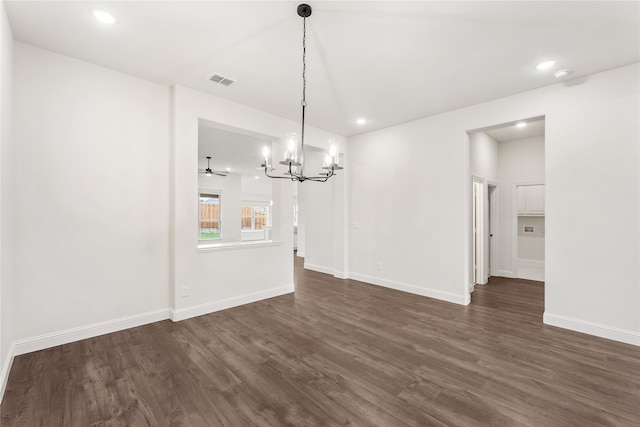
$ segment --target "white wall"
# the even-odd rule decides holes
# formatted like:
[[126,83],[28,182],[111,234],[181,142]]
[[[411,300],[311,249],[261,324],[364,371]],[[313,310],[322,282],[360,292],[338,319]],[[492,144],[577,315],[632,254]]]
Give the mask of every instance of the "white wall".
[[[334,275],[334,255],[333,250],[334,238],[333,234],[334,226],[333,222],[334,204],[333,196],[334,186],[337,182],[337,177],[333,177],[325,183],[311,182],[304,182],[298,185],[299,200],[302,200],[304,219],[304,253],[305,259],[304,264],[305,268]],[[311,174],[319,172],[323,161],[323,152],[307,150],[305,157],[305,163],[309,166],[304,173]],[[318,168],[310,167],[315,164]]]
[[516,218],[515,207],[515,186],[522,184],[545,184],[545,136],[528,138],[502,142],[498,144],[498,168],[499,192],[498,213],[499,217],[498,224],[498,270],[496,275],[507,277],[516,277],[517,257],[514,256],[514,246],[518,240],[513,236],[517,226],[514,222]]
[[[299,218],[298,223],[298,255],[305,257],[304,268],[333,275],[339,278],[347,278],[347,254],[348,236],[346,227],[348,215],[347,211],[348,205],[346,194],[347,173],[343,170],[336,171],[334,176],[324,183],[306,181],[298,185]],[[306,175],[315,175],[320,172],[324,157],[324,152],[320,150],[305,150]],[[343,165],[347,155],[346,138],[325,135],[321,142],[325,142],[322,148],[326,149],[329,137],[337,141],[341,158],[340,164]]]
[[14,339],[13,298],[12,258],[11,243],[12,235],[11,204],[10,200],[11,188],[11,166],[12,118],[13,52],[13,38],[7,17],[3,1],[0,6],[0,148],[0,401],[3,394],[13,358],[12,344]]
[[469,213],[463,196],[471,184],[471,178],[464,160],[469,153],[465,130],[475,127],[465,127],[459,132],[459,122],[454,114],[433,117],[355,137],[349,141],[349,155],[352,161],[348,164],[351,224],[349,248],[350,278],[364,281],[459,303],[468,302],[467,279],[469,273],[463,262],[468,259],[464,227]]
[[639,77],[638,65],[634,65],[593,76],[582,84],[569,88],[574,93],[567,104],[558,100],[560,112],[547,117],[546,136],[546,261],[545,322],[586,332],[610,336],[640,345],[640,134],[640,104],[638,95]]
[[[297,238],[297,257],[305,257],[306,241],[306,205],[308,204],[305,199],[305,196],[308,192],[301,191],[301,183],[295,183],[294,190],[297,195],[298,205],[298,215]],[[312,196],[309,193],[308,196]]]
[[469,135],[470,147],[470,165],[471,175],[483,178],[490,181],[498,182],[498,148],[499,144],[492,138],[484,132],[476,132]]
[[[519,259],[539,261],[544,262],[545,258],[544,252],[545,222],[545,217],[523,216],[518,216],[518,248],[517,253]],[[525,232],[525,227],[533,227],[534,232]]]
[[[470,267],[470,193],[471,185],[467,129],[477,129],[530,117],[546,117],[546,271],[545,322],[640,345],[640,212],[638,63],[576,80],[519,94],[351,138],[349,142],[349,169],[352,230],[349,245],[350,277],[460,303],[469,303],[467,279]],[[593,229],[594,224],[605,224],[585,239],[584,229]],[[383,269],[375,268],[380,261]]]
[[264,177],[264,173],[260,176],[256,180],[254,176],[244,175],[241,176],[241,191],[242,195],[241,198],[243,201],[268,202],[271,200],[272,188],[273,180]]
[[52,341],[83,337],[75,329],[92,329],[87,333],[94,336],[100,327],[126,327],[167,317],[169,303],[169,88],[21,43],[15,43],[14,104],[14,138],[11,174],[13,227],[16,237],[13,247],[15,288],[15,335],[19,352],[29,351]]
[[[517,220],[517,246],[516,275],[519,278],[540,281],[545,281],[545,221],[544,217],[537,217],[519,216]],[[523,228],[527,226],[533,227],[534,232],[525,232]]]

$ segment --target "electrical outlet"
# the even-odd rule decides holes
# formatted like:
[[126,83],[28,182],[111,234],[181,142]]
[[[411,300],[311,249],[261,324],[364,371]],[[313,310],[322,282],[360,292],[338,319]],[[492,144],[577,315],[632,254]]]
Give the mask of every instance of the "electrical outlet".
[[382,262],[377,262],[376,265],[378,271],[381,271],[383,267],[383,266]]
[[182,289],[182,297],[188,297],[189,295],[189,287],[187,286],[183,286]]

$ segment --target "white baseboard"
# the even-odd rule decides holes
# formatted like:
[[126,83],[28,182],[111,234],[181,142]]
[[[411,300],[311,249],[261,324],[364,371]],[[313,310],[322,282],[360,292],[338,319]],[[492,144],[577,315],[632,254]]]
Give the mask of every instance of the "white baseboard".
[[[464,295],[462,305],[469,305],[471,302],[471,293],[468,293]],[[452,301],[453,302],[457,303],[458,302]]]
[[466,294],[455,294],[432,289],[399,282],[386,280],[375,277],[350,272],[349,277],[351,279],[389,288],[418,295],[463,305],[468,305],[471,300],[470,295],[467,291]]
[[15,355],[19,355],[28,353],[97,336],[147,324],[168,319],[170,310],[167,308],[120,318],[112,320],[74,328],[33,337],[14,341],[15,349]]
[[305,255],[304,251],[300,251],[299,248],[296,252],[296,254],[299,258],[300,257],[304,258],[305,256]]
[[[176,321],[260,300],[293,292],[295,286],[291,285],[245,295],[229,299],[176,310],[167,308],[97,323],[19,340],[14,341],[12,345],[12,352],[9,356],[11,360],[15,356],[93,337],[168,319]],[[2,369],[11,369],[5,365]],[[5,379],[0,376],[0,381]]]
[[305,262],[304,264],[304,268],[310,270],[331,275],[337,278],[342,279],[348,279],[349,277],[348,272],[342,271],[337,271],[332,268],[313,264]]
[[545,280],[545,262],[540,260],[522,259],[518,259],[517,266],[517,274],[518,278],[530,280],[543,281]]
[[304,268],[310,270],[318,272],[327,274],[334,275],[334,271],[333,268],[317,265],[306,262],[304,264]]
[[294,292],[294,284],[288,285],[257,292],[247,294],[239,296],[192,306],[171,311],[171,320],[175,322],[215,312],[266,299],[283,295]]
[[486,276],[483,278],[478,282],[473,285],[486,285],[488,282],[489,276]]
[[515,276],[512,271],[506,270],[497,270],[497,271],[495,274],[491,274],[498,277],[513,278],[515,278]]
[[0,372],[0,402],[1,404],[5,392],[8,379],[15,355],[15,343],[12,343],[10,347],[4,364]]
[[341,271],[334,271],[333,276],[340,279],[348,279],[349,277],[347,272]]
[[640,346],[640,332],[631,331],[609,326],[549,313],[545,312],[543,316],[543,323],[549,325],[571,330],[608,339],[638,346]]

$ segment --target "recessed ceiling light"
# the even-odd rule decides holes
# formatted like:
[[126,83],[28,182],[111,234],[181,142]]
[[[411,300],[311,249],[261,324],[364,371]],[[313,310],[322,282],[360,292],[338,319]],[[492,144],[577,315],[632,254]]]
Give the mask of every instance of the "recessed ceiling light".
[[253,177],[257,180],[261,177],[258,176]]
[[570,72],[570,70],[568,69],[563,69],[555,72],[554,75],[557,78],[561,78],[567,76]]
[[536,69],[541,70],[548,70],[556,64],[556,61],[552,60],[551,60],[540,63],[536,67]]
[[115,17],[109,13],[105,11],[97,9],[93,9],[95,10],[92,10],[92,15],[99,21],[106,24],[115,24],[117,21]]
[[230,169],[232,168],[228,167],[227,166],[226,171],[230,172],[232,170]]
[[527,123],[525,122],[520,122],[515,125],[515,126],[519,128],[523,128],[527,126]]
[[364,125],[366,123],[366,119],[364,118],[358,118],[356,121],[357,124],[360,125]]

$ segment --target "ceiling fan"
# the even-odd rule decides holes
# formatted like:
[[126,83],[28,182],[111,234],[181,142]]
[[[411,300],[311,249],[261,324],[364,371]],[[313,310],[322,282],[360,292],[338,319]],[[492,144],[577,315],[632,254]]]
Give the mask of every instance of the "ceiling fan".
[[211,176],[215,175],[224,177],[228,175],[229,171],[220,171],[212,170],[210,167],[210,162],[211,158],[212,157],[208,156],[206,157],[207,161],[207,168],[205,169],[198,169],[199,175],[207,176]]

